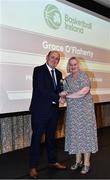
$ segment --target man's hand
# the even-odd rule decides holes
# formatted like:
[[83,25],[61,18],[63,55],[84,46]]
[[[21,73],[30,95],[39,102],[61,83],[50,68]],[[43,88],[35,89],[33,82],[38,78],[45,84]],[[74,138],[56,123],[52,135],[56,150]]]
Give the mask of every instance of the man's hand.
[[66,100],[64,99],[66,98],[60,97],[59,99],[59,103],[62,104],[64,104]]

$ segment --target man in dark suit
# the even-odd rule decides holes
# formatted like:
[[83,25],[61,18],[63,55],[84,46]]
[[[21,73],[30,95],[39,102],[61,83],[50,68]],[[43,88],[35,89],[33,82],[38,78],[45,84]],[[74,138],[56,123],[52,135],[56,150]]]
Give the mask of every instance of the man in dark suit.
[[58,119],[59,101],[59,94],[61,91],[61,84],[60,82],[62,78],[62,75],[60,71],[56,69],[57,64],[58,64],[60,59],[60,55],[58,51],[50,51],[46,57],[46,63],[43,65],[36,67],[35,67],[33,75],[33,91],[30,109],[32,117],[32,138],[30,150],[30,176],[35,179],[38,175],[38,171],[37,167],[39,159],[40,153],[40,143],[43,133],[45,133],[45,138],[47,149],[47,154],[49,166],[50,167],[58,169],[63,169],[67,168],[63,165],[57,162],[55,154],[55,133],[57,126]]

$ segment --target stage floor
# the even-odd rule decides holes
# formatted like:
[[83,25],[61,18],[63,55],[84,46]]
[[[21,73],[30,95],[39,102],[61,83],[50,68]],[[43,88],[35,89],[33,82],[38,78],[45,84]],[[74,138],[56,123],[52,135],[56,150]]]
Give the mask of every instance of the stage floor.
[[[67,170],[52,170],[48,168],[48,166],[46,156],[45,146],[44,142],[41,146],[41,157],[39,167],[39,178],[37,179],[87,179],[110,179],[110,127],[106,127],[104,128],[98,129],[98,138],[99,150],[96,154],[92,154],[91,159],[91,167],[90,172],[86,175],[80,175],[80,171],[78,170],[76,171],[72,171],[69,169],[71,164],[75,161],[75,157],[76,156],[72,155],[71,156],[64,152],[64,139],[65,138],[56,140],[57,146],[57,155],[59,162],[62,162],[67,165]],[[26,148],[19,150],[0,155],[0,179],[29,179],[28,173],[29,159],[29,148]]]

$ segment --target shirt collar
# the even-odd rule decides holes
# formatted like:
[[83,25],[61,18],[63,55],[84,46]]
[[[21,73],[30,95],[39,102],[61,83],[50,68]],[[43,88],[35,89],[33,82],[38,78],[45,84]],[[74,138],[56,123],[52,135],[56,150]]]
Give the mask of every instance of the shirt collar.
[[56,69],[52,69],[46,62],[46,65],[49,71],[51,72],[51,70],[55,70]]

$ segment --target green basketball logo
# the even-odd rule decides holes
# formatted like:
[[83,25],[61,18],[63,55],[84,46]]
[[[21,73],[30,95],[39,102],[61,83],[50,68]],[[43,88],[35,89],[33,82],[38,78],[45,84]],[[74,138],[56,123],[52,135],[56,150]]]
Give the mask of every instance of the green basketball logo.
[[50,28],[57,29],[60,27],[62,19],[61,20],[61,15],[57,7],[53,5],[49,4],[45,7],[44,13],[44,17],[47,24]]

